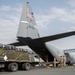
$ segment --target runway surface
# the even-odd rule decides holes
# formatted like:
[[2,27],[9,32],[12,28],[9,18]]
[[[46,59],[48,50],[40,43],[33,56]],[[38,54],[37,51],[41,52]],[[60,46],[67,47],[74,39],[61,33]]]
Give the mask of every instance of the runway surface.
[[43,68],[39,67],[33,68],[28,71],[23,71],[19,70],[16,72],[8,72],[2,71],[1,70],[0,75],[75,75],[75,66],[68,66],[70,67],[62,68]]

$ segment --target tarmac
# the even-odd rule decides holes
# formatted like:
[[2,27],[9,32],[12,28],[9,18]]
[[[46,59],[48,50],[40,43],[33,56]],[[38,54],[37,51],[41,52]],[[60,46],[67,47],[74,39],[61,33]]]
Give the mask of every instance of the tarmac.
[[12,72],[0,71],[0,75],[75,75],[75,66],[69,66],[65,68],[64,67],[62,68],[53,68],[52,66],[52,68],[38,67],[32,68],[28,71],[25,71],[19,70],[15,72]]

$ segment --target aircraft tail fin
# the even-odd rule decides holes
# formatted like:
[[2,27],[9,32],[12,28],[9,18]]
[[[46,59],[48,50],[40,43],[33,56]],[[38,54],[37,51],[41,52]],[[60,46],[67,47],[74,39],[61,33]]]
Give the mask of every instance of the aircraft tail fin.
[[34,15],[32,11],[31,6],[30,7],[29,2],[26,2],[23,6],[22,13],[20,21],[18,30],[17,37],[22,37],[27,38],[28,37],[34,39],[34,38],[38,38],[39,36],[38,30],[37,27],[35,20]]

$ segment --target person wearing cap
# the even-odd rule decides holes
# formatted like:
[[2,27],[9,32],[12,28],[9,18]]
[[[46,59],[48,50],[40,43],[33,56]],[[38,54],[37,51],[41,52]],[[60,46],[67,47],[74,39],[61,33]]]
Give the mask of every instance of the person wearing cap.
[[63,64],[65,68],[66,66],[66,56],[63,56]]
[[56,58],[54,56],[54,67],[56,67]]
[[63,67],[63,56],[60,56],[60,67]]

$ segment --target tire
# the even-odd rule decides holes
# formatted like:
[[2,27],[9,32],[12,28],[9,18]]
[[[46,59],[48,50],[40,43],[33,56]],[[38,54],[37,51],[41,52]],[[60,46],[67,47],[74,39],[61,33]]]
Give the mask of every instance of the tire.
[[18,64],[16,63],[12,63],[8,64],[8,70],[12,72],[14,72],[18,70]]
[[22,68],[24,70],[29,70],[31,68],[31,64],[29,63],[23,63]]

